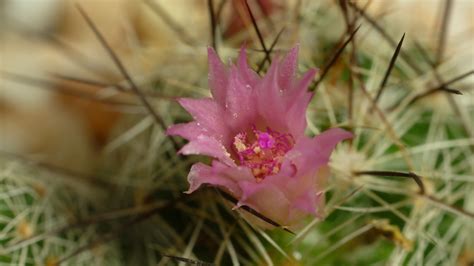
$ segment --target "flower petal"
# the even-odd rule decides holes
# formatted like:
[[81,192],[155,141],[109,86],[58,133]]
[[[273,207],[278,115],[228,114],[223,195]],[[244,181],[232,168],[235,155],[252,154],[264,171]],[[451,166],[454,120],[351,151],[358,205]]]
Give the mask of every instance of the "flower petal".
[[316,198],[317,200],[316,193],[313,191],[308,191],[301,196],[295,199],[292,203],[293,207],[297,209],[307,213],[307,214],[311,214],[315,215],[316,213]]
[[306,112],[308,105],[313,97],[313,93],[308,91],[308,87],[314,77],[316,73],[316,69],[309,69],[303,76],[299,81],[295,83],[293,88],[286,90],[284,96],[286,101],[285,105],[287,110],[286,115],[287,123],[291,125],[290,130],[292,135],[297,138],[303,135],[307,125],[306,116]]
[[[246,127],[250,127],[252,123],[255,119],[257,112],[255,108],[255,95],[254,91],[249,84],[242,83],[242,81],[238,75],[236,71],[231,71],[229,79],[229,83],[227,93],[226,106],[229,116],[227,120],[234,130],[238,131]],[[235,70],[235,66],[231,69]]]
[[292,87],[292,83],[295,81],[295,77],[297,68],[298,53],[299,49],[299,45],[296,45],[295,47],[291,49],[279,65],[279,83],[280,87],[284,90],[288,90]]
[[317,152],[318,155],[323,157],[329,159],[330,156],[335,147],[340,141],[352,138],[353,134],[349,132],[339,128],[332,128],[325,131],[314,137],[312,141],[316,147],[314,152]]
[[308,88],[315,76],[319,69],[311,68],[296,82],[293,89],[291,90],[303,92],[307,92]]
[[205,132],[198,124],[197,122],[193,121],[193,122],[177,124],[171,126],[167,129],[166,134],[169,135],[176,135],[184,138],[188,140],[192,140],[197,138],[197,137]]
[[239,57],[237,63],[237,70],[240,76],[246,84],[250,85],[250,87],[254,87],[259,80],[260,79],[256,73],[250,68],[247,62],[246,47],[247,46],[243,45],[240,50]]
[[256,97],[257,107],[260,115],[265,122],[266,126],[270,127],[274,130],[282,132],[287,132],[289,126],[286,122],[285,116],[286,112],[284,103],[284,99],[282,96],[282,92],[278,84],[277,76],[278,68],[278,61],[274,60],[268,71],[266,75],[259,84],[256,89]]
[[338,128],[332,128],[318,135],[312,139],[304,136],[298,139],[293,148],[285,156],[288,161],[283,163],[283,167],[288,167],[287,165],[293,165],[297,168],[298,175],[302,175],[313,172],[322,166],[325,166],[329,161],[330,156],[337,143],[345,139],[348,139],[352,137],[352,133],[346,131]]
[[225,178],[225,176],[222,176],[218,173],[211,167],[202,163],[197,163],[192,166],[190,171],[188,175],[188,181],[190,185],[189,189],[185,193],[191,193],[198,189],[201,185],[206,184],[214,185],[221,187],[225,189],[229,192],[234,195],[240,195],[240,189],[237,184],[233,180]]
[[184,108],[191,114],[197,123],[198,126],[207,131],[209,135],[213,135],[215,138],[220,140],[227,136],[228,132],[224,119],[222,115],[224,109],[211,98],[198,99],[182,98],[178,100],[181,105]]
[[265,216],[280,224],[285,225],[288,219],[290,202],[280,188],[270,185],[258,184],[260,183],[244,181],[239,183],[240,187],[242,190],[242,197],[239,202],[239,206],[245,205],[251,207]]
[[228,80],[227,77],[228,74],[225,66],[218,56],[214,49],[212,47],[208,47],[208,57],[209,75],[208,79],[210,90],[211,88],[211,93],[214,99],[219,103],[224,104],[226,96],[226,89]]
[[201,155],[206,155],[218,159],[224,163],[231,166],[235,166],[235,162],[232,159],[229,153],[224,146],[220,142],[213,138],[205,135],[200,135],[195,139],[190,141],[189,143],[182,147],[179,153],[186,155],[194,154]]
[[188,176],[188,180],[190,184],[190,187],[187,193],[191,193],[197,189],[203,184],[215,185],[224,188],[236,198],[241,198],[242,192],[238,182],[245,181],[250,181],[254,179],[249,169],[242,167],[231,167],[218,161],[214,160],[211,167],[201,163],[197,163],[193,165]]
[[[314,93],[306,91],[317,71],[313,69],[306,72],[300,79],[296,79],[298,47],[293,48],[282,60],[275,57],[265,77],[261,79],[248,65],[244,45],[240,52],[237,64],[227,68],[221,61],[213,49],[209,47],[209,84],[211,88],[212,98],[196,100],[192,99],[180,99],[179,103],[192,115],[195,121],[170,127],[167,134],[183,136],[191,141],[179,151],[184,154],[201,154],[215,158],[211,166],[198,163],[192,166],[188,178],[190,185],[188,193],[195,191],[203,184],[209,184],[226,190],[238,200],[237,207],[245,205],[251,207],[265,216],[283,225],[294,226],[300,223],[302,219],[310,215],[321,215],[323,210],[325,181],[328,175],[328,163],[332,151],[340,140],[352,137],[352,133],[339,129],[331,129],[311,139],[303,135],[306,128],[306,109]],[[247,148],[244,144],[238,146],[234,143],[236,134],[246,134],[252,130],[265,130],[286,136],[291,135],[291,145],[283,150],[275,150],[286,145],[275,146],[263,153],[269,159],[279,163],[277,167],[263,176],[254,177],[252,171],[261,169],[253,165],[259,165],[261,158],[257,157],[250,159],[255,160],[254,164],[247,164],[239,161],[241,165],[237,165],[233,158],[238,158],[234,149]],[[244,213],[245,218],[253,221],[257,219]],[[271,227],[260,220],[256,222],[267,228]],[[257,141],[251,135],[247,141]],[[256,154],[262,151],[252,149]]]

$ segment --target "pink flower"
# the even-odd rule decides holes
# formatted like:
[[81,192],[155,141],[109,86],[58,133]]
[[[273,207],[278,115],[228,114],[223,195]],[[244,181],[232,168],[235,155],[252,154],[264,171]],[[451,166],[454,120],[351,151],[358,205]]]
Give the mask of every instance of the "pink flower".
[[209,72],[209,83],[211,90],[212,98],[196,99],[183,98],[178,101],[194,118],[194,122],[174,125],[168,129],[167,134],[180,136],[190,141],[179,152],[183,154],[199,154],[214,157],[211,167],[200,162],[193,165],[188,176],[190,187],[187,193],[192,193],[204,184],[220,187],[235,197],[238,201],[236,208],[245,205],[254,209],[263,215],[284,226],[294,226],[300,223],[302,218],[312,215],[322,215],[324,200],[323,185],[328,173],[328,163],[330,155],[338,142],[352,137],[351,133],[337,128],[328,130],[313,138],[303,135],[307,125],[305,115],[307,107],[313,95],[307,89],[316,72],[313,68],[305,73],[300,79],[296,78],[297,59],[298,47],[294,47],[282,60],[275,59],[265,77],[261,78],[248,66],[245,49],[241,49],[237,64],[227,67],[222,63],[213,49],[208,48]]

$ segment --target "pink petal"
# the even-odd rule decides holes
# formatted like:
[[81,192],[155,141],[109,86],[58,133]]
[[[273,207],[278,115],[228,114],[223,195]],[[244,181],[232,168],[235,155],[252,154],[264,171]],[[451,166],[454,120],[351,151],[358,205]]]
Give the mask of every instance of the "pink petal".
[[318,186],[317,182],[317,178],[318,172],[317,173],[317,167],[311,172],[305,172],[299,171],[292,175],[287,175],[284,173],[285,169],[283,169],[277,174],[272,176],[268,176],[260,183],[266,186],[273,186],[281,188],[281,189],[289,200],[292,202],[296,201],[304,195],[310,193],[315,194],[323,188]]
[[347,139],[352,138],[353,134],[347,131],[338,128],[334,128],[327,130],[311,139],[309,138],[301,138],[299,143],[296,143],[294,149],[300,151],[302,155],[302,157],[307,158],[310,160],[322,160],[326,162],[328,161],[331,154],[337,143],[343,140]]
[[227,79],[227,71],[225,66],[220,59],[215,51],[212,47],[208,47],[208,55],[209,75],[208,80],[212,95],[215,100],[223,105],[225,101],[226,95],[226,89],[228,80]]
[[292,86],[293,81],[294,83],[297,68],[297,64],[298,56],[299,45],[296,45],[295,47],[290,50],[286,56],[282,61],[279,66],[279,81],[280,87],[284,90],[289,90]]
[[311,173],[315,171],[319,168],[326,165],[329,161],[330,156],[337,143],[345,139],[348,139],[352,137],[352,133],[346,131],[338,128],[333,128],[322,133],[311,139],[305,136],[300,137],[295,144],[295,146],[285,155],[286,161],[285,160],[281,168],[288,167],[296,167],[297,171],[297,175],[303,175]]
[[[307,90],[317,70],[312,69],[305,73],[301,79],[296,79],[298,47],[293,48],[283,60],[274,59],[265,77],[261,79],[248,65],[244,45],[240,52],[237,65],[231,65],[229,69],[222,63],[213,49],[209,47],[209,82],[213,98],[197,100],[191,99],[180,99],[179,103],[192,115],[195,121],[170,127],[167,134],[183,136],[191,141],[179,151],[184,154],[201,154],[215,158],[210,167],[200,163],[193,165],[188,177],[190,185],[188,193],[195,191],[203,184],[209,184],[223,188],[239,200],[238,206],[247,205],[280,224],[293,226],[309,215],[321,215],[324,202],[324,184],[328,174],[327,167],[330,156],[337,143],[344,139],[352,137],[352,133],[339,129],[330,129],[311,139],[305,136],[306,122],[305,113],[313,94]],[[296,141],[295,145],[285,156],[280,170],[277,174],[267,176],[258,183],[248,167],[236,165],[229,152],[234,136],[238,133],[251,130],[252,126],[264,129],[268,127],[277,132],[290,133]]]
[[190,171],[188,175],[188,181],[190,185],[189,189],[185,193],[191,193],[198,189],[201,185],[206,184],[214,185],[221,187],[225,189],[233,195],[237,195],[241,194],[240,189],[234,181],[223,176],[216,172],[213,168],[202,163],[197,163],[192,166]]
[[[287,108],[292,108],[290,107],[299,106],[297,107],[303,106],[305,111],[309,102],[313,95],[313,93],[308,91],[308,88],[312,81],[317,71],[316,69],[309,69],[303,76],[301,79],[294,83],[294,86],[290,89],[286,91],[284,96],[286,103]],[[300,102],[303,101],[303,103]]]
[[303,98],[308,94],[312,96],[314,94],[310,92],[309,93],[308,88],[309,86],[313,80],[315,75],[316,75],[317,71],[316,69],[309,69],[303,76],[301,79],[295,82],[293,87],[290,90],[286,91],[285,97],[287,101],[287,106],[289,107],[293,105],[300,105],[299,101],[303,96]]
[[226,149],[222,144],[222,143],[215,139],[204,135],[200,135],[195,139],[190,141],[189,143],[182,147],[179,153],[186,155],[194,154],[201,155],[205,155],[213,157],[220,160],[226,164],[232,166],[236,166]]
[[190,140],[192,140],[198,138],[196,137],[206,132],[198,125],[198,123],[194,121],[193,122],[177,124],[171,126],[167,129],[166,134],[169,135],[176,135],[184,138]]
[[241,189],[244,196],[239,200],[239,206],[245,205],[250,207],[261,213],[263,215],[285,226],[288,219],[289,212],[290,202],[280,188],[270,185],[266,185],[260,184],[253,182],[240,182],[239,184]]
[[314,94],[308,91],[308,87],[314,77],[316,73],[316,69],[309,69],[303,76],[295,85],[292,89],[285,92],[287,92],[285,96],[287,112],[286,115],[287,124],[291,124],[290,132],[296,139],[303,135],[307,125],[306,116],[306,111],[309,104]]
[[278,59],[274,59],[274,60],[271,65],[266,74],[263,78],[260,83],[260,87],[257,91],[262,92],[262,95],[270,96],[280,96],[280,88],[278,82],[278,70],[279,64]]
[[196,121],[198,126],[205,130],[207,130],[209,134],[214,136],[218,139],[222,139],[222,138],[227,136],[228,131],[224,122],[222,114],[224,110],[220,105],[210,98],[198,99],[182,98],[178,100],[181,105],[184,108],[191,114]]
[[299,138],[304,135],[304,132],[307,126],[306,113],[307,107],[311,100],[313,95],[312,93],[304,92],[300,97],[296,99],[297,104],[293,104],[292,106],[288,108],[285,115],[287,123],[292,126],[289,129],[291,134],[296,138]]
[[[302,196],[301,200],[303,205],[295,206],[294,204],[290,211],[289,217],[288,219],[295,229],[301,224],[302,219],[306,217],[310,214],[319,218],[322,218],[324,215],[324,193],[321,192],[316,194],[315,196],[310,196],[305,199]],[[313,206],[311,206],[311,202],[314,202]]]
[[300,91],[305,91],[305,93],[308,89],[308,88],[315,76],[318,71],[317,69],[311,68],[296,82],[293,90]]
[[225,177],[231,179],[236,182],[247,181],[255,181],[254,177],[249,169],[245,167],[231,167],[216,160],[212,162],[212,166],[215,172],[220,174]]
[[238,72],[240,77],[243,78],[244,83],[246,83],[246,85],[250,85],[250,87],[254,87],[255,85],[259,80],[258,74],[254,72],[249,66],[247,62],[246,50],[246,46],[242,45],[239,55],[237,63],[237,70]]
[[325,131],[314,137],[312,141],[316,147],[315,146],[315,151],[318,155],[323,157],[329,159],[330,156],[335,147],[340,141],[352,138],[353,134],[349,132],[339,128],[332,128]]
[[239,182],[238,182],[240,187],[242,191],[242,195],[240,199],[241,202],[244,202],[250,197],[256,193],[261,189],[263,188],[263,186],[255,181],[256,180],[243,180]]
[[[243,84],[236,71],[231,71],[229,79],[229,85],[227,91],[226,107],[229,114],[229,119],[227,119],[228,123],[237,131],[243,130],[241,128],[246,128],[251,126],[252,121],[254,121],[257,114],[255,106],[255,95],[254,91],[249,84]],[[230,70],[236,70],[235,66]]]
[[295,199],[292,203],[293,207],[306,213],[316,215],[316,202],[317,198],[315,192],[311,190],[312,191],[308,191],[299,197]]
[[279,87],[277,78],[278,64],[277,60],[274,60],[268,71],[266,75],[259,84],[259,85],[256,89],[257,106],[259,113],[266,125],[270,127],[274,130],[282,132],[287,132],[289,126],[286,122],[285,116],[286,112],[283,98],[282,97],[282,92]]

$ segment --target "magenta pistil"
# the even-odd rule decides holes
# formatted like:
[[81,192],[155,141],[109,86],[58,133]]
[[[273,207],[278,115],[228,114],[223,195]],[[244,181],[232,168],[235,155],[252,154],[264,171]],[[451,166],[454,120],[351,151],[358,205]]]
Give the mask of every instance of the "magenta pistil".
[[285,154],[294,146],[294,139],[289,133],[280,133],[267,128],[266,131],[261,131],[254,128],[251,134],[244,133],[240,133],[235,136],[233,145],[238,156],[241,165],[246,166],[250,168],[257,181],[261,181],[267,176],[279,173]]

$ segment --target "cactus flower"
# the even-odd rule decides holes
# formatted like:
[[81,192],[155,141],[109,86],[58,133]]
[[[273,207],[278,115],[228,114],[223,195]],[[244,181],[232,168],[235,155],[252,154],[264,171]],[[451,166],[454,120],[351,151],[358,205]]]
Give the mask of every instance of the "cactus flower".
[[212,97],[200,99],[182,98],[178,100],[181,106],[191,114],[195,121],[174,125],[168,129],[167,134],[180,136],[190,141],[179,152],[185,155],[194,154],[205,155],[214,158],[211,165],[197,163],[193,165],[188,176],[190,186],[187,193],[192,193],[204,184],[219,187],[235,197],[238,201],[236,208],[248,206],[283,226],[293,227],[300,223],[303,218],[310,216],[322,216],[324,201],[324,182],[327,177],[328,162],[332,151],[338,142],[352,137],[351,133],[338,128],[330,129],[312,138],[305,136],[306,122],[306,109],[313,95],[307,89],[317,70],[311,69],[300,78],[296,78],[298,47],[294,47],[284,58],[274,60],[265,76],[261,78],[248,66],[245,48],[241,49],[237,63],[225,66],[212,48],[208,48],[209,72],[209,83]]

